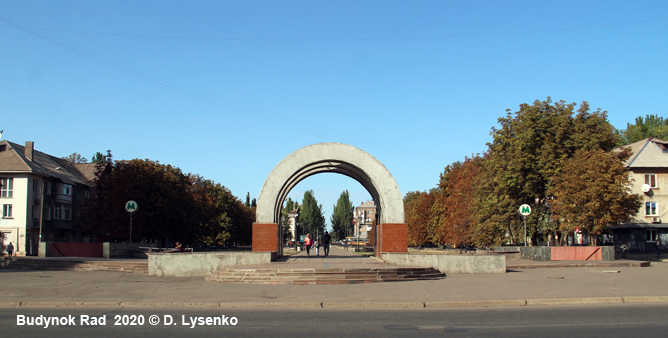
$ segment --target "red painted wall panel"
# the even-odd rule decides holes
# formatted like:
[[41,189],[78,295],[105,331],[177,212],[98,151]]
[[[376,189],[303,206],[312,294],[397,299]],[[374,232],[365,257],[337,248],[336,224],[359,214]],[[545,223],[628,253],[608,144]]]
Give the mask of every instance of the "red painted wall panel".
[[564,260],[595,260],[597,261],[602,260],[602,251],[601,247],[551,247],[551,260],[555,261]]
[[252,252],[277,252],[278,240],[278,224],[268,224],[254,223],[252,226]]
[[103,243],[72,243],[54,242],[52,244],[51,253],[53,257],[96,257],[103,258]]

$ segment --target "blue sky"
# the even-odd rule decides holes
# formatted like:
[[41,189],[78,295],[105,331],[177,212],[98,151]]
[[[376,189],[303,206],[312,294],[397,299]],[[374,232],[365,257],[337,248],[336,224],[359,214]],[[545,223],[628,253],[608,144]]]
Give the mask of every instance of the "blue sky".
[[[248,192],[256,198],[268,174],[285,156],[302,147],[319,142],[343,142],[363,149],[381,161],[393,175],[403,193],[434,188],[445,166],[486,150],[490,130],[509,108],[515,112],[520,104],[548,98],[580,103],[587,100],[593,108],[608,110],[610,122],[618,129],[646,114],[667,115],[665,99],[668,92],[668,2],[662,1],[70,1],[0,1],[0,129],[4,129],[3,138],[18,143],[34,140],[36,149],[59,157],[77,152],[87,157],[111,149],[115,159],[149,158],[224,184],[242,199]],[[325,208],[327,221],[341,191],[348,189],[356,206],[370,197],[360,184],[342,175],[320,174],[301,182],[289,195],[300,201],[305,190],[312,189]]]

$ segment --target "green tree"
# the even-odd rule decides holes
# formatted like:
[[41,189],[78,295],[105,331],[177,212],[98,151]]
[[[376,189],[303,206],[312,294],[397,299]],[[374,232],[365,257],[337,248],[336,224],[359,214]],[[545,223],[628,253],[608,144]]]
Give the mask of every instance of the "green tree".
[[335,238],[340,239],[338,240],[345,239],[349,235],[352,230],[352,222],[354,215],[354,209],[353,204],[350,200],[348,190],[344,190],[334,206],[332,215],[330,220]]
[[177,168],[148,160],[119,161],[112,165],[105,166],[96,183],[96,197],[91,200],[92,205],[82,211],[88,220],[87,225],[93,226],[87,230],[101,234],[109,234],[110,239],[122,241],[129,238],[129,218],[123,207],[126,201],[135,200],[139,205],[140,210],[133,215],[133,238],[178,240],[185,243],[192,243],[194,239],[194,227],[197,222],[194,218],[189,216],[194,215],[194,203],[187,192],[189,183],[187,177]]
[[99,152],[96,152],[93,156],[91,162],[93,163],[100,164],[107,163],[105,164],[110,164],[113,162],[112,159],[113,158],[111,150],[107,150],[107,154],[106,155]]
[[[95,186],[96,193],[93,199],[88,200],[81,213],[80,222],[85,232],[107,237],[111,240],[123,241],[129,238],[129,218],[123,207],[127,200],[136,200],[140,208],[133,216],[133,239],[151,239],[179,241],[187,244],[202,243],[212,245],[234,242],[243,244],[250,243],[252,234],[251,226],[254,219],[254,211],[232,195],[230,191],[221,185],[194,175],[186,175],[178,168],[152,161],[135,159],[100,165]],[[109,153],[106,159],[111,159]]]
[[622,144],[628,144],[633,143],[649,137],[655,137],[664,140],[668,140],[668,120],[665,119],[656,115],[646,115],[646,117],[637,117],[635,120],[635,124],[627,124],[627,128],[624,130],[620,130],[620,134],[622,138]]
[[252,235],[252,223],[254,219],[252,211],[239,200],[226,188],[218,183],[203,178],[197,175],[189,175],[190,185],[190,194],[195,203],[196,213],[191,216],[198,219],[198,226],[195,232],[197,242],[207,245],[220,245],[232,243],[248,244]]
[[507,116],[498,119],[500,128],[492,128],[493,142],[488,144],[488,151],[485,157],[483,173],[475,201],[477,223],[476,230],[476,240],[479,245],[500,244],[509,234],[512,241],[524,242],[515,235],[520,233],[521,222],[516,210],[520,204],[528,204],[532,206],[533,212],[527,220],[528,234],[535,239],[542,233],[550,233],[558,226],[551,217],[551,212],[547,202],[550,197],[547,190],[554,175],[560,171],[566,161],[573,156],[576,150],[587,150],[600,149],[604,151],[610,151],[620,142],[614,128],[607,120],[607,112],[599,110],[591,112],[588,104],[584,101],[577,110],[574,102],[569,104],[564,101],[554,102],[549,98],[545,101],[535,101],[532,105],[522,104],[519,111],[512,113],[508,109]]
[[[573,233],[578,227],[585,233],[596,236],[600,235],[609,225],[627,221],[636,214],[641,205],[641,197],[636,194],[631,194],[631,179],[623,162],[631,154],[627,151],[613,153],[597,149],[591,150],[578,150],[572,158],[567,161],[560,172],[554,176],[548,193],[555,198],[549,201],[555,217],[561,220],[559,229],[562,234]],[[595,239],[591,244],[596,245]]]
[[301,208],[300,221],[304,234],[310,233],[313,239],[318,234],[323,235],[325,228],[325,218],[322,209],[322,205],[318,205],[317,201],[315,198],[312,190],[307,190],[304,195]]
[[255,208],[257,207],[257,203],[255,198],[251,198],[253,199],[251,200],[250,192],[248,192],[246,196],[245,205],[250,208]]
[[77,164],[84,163],[88,163],[86,157],[85,159],[82,155],[75,152],[75,153],[72,154],[66,157],[63,157],[63,159],[67,160],[71,163]]
[[100,163],[105,162],[105,158],[104,154],[100,153],[101,152],[96,152],[93,156],[91,162],[94,163]]

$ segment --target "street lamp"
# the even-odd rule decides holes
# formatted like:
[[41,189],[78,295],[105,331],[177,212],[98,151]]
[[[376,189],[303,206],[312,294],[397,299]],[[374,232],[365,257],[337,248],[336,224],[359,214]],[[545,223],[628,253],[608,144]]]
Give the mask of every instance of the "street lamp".
[[295,250],[300,250],[297,248],[301,246],[300,240],[299,227],[299,223],[295,217]]
[[362,223],[363,217],[361,213],[359,216],[359,221],[357,227],[357,252],[359,252],[359,238],[361,230]]

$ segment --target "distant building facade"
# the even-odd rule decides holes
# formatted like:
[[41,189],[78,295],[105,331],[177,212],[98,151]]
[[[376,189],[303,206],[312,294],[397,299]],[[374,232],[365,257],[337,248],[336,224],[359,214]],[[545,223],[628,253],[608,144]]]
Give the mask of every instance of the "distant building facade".
[[626,244],[631,251],[652,253],[656,251],[656,243],[660,243],[662,252],[668,248],[668,141],[652,138],[648,138],[626,146],[633,152],[626,164],[633,182],[632,193],[639,194],[643,199],[641,208],[632,220],[627,223],[616,225],[610,228],[614,234],[614,239],[616,247]]
[[5,247],[12,241],[16,255],[36,255],[41,234],[42,241],[56,241],[63,242],[82,241],[82,235],[75,226],[75,221],[85,200],[92,197],[92,179],[95,173],[95,164],[72,164],[67,160],[49,155],[35,150],[33,142],[29,141],[22,145],[3,140],[0,143],[0,203],[2,210],[0,221],[0,254],[4,254]]
[[288,226],[290,230],[290,232],[292,236],[292,240],[295,241],[300,239],[298,234],[298,230],[297,226],[298,222],[298,218],[299,216],[297,210],[293,210],[288,213]]
[[354,217],[354,230],[353,237],[358,237],[362,239],[368,240],[369,234],[373,225],[375,225],[376,217],[376,206],[373,200],[359,204],[359,206],[355,208]]

